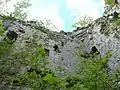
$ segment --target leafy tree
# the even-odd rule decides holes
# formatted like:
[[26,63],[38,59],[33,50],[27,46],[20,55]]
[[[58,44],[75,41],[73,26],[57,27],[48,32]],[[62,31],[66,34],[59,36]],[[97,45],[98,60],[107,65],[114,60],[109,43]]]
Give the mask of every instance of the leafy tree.
[[[111,55],[111,51],[110,51],[102,58],[101,59],[99,55],[97,55],[97,52],[92,55],[90,54],[86,54],[81,51],[82,50],[78,50],[77,54],[78,66],[76,67],[76,71],[80,78],[79,77],[80,81],[81,82],[76,83],[78,84],[77,86],[77,88],[79,84],[81,85],[82,83],[82,85],[85,89],[86,90],[119,90],[120,86],[119,88],[119,84],[115,84],[116,81],[119,80],[116,76],[116,74],[111,75],[107,72],[109,72],[108,70],[107,63]],[[114,86],[116,85],[117,87]]]
[[13,13],[11,13],[13,17],[17,18],[18,19],[23,20],[27,19],[28,14],[27,13],[25,10],[27,8],[31,6],[31,3],[30,5],[29,0],[25,0],[17,2],[14,6],[15,9],[14,9]]
[[72,26],[74,27],[84,27],[93,22],[93,18],[89,16],[85,16],[84,18],[79,18],[77,22]]
[[[12,81],[12,85],[14,86],[18,85],[22,87],[30,88],[34,90],[43,90],[47,89],[56,90],[60,88],[63,88],[64,89],[67,83],[65,80],[66,79],[63,79],[58,75],[51,69],[47,67],[48,62],[49,63],[47,58],[46,55],[44,48],[42,45],[36,45],[32,43],[28,44],[30,45],[26,45],[27,47],[24,51],[13,54],[14,58],[18,61],[17,62],[21,63],[20,66],[23,66],[25,69],[25,71],[20,74],[20,72],[18,75],[10,77]],[[31,48],[33,49],[30,49]]]
[[8,12],[7,13],[8,10],[7,3],[11,1],[9,0],[0,0],[0,14],[7,14]]
[[8,12],[8,8],[9,9],[7,5],[7,4],[11,2],[13,0],[0,0],[0,14],[5,15],[10,15],[16,18],[21,20],[25,20],[27,18],[28,14],[26,10],[24,10],[31,6],[31,3],[30,5],[29,0],[21,0],[16,2],[16,4],[14,4],[14,11],[12,13]]

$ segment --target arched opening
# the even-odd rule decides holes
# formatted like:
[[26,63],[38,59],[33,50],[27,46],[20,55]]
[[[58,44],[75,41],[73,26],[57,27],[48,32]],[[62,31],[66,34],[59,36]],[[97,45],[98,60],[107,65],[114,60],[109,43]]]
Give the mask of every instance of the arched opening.
[[100,53],[96,47],[94,46],[93,46],[90,52],[90,54],[98,54],[96,55],[100,54]]
[[18,34],[14,31],[10,31],[9,29],[6,33],[6,37],[12,41],[13,41],[13,42],[17,40]]
[[55,44],[53,47],[55,52],[56,51],[60,48],[57,47],[59,46]]
[[61,51],[59,49],[58,45],[55,44],[53,47],[55,49],[53,50],[59,53],[61,53]]

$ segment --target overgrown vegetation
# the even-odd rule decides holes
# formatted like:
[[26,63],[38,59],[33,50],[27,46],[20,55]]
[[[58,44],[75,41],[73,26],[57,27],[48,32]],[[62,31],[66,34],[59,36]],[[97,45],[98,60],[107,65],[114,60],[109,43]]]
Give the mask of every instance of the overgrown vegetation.
[[14,9],[13,13],[11,13],[12,16],[18,19],[22,20],[26,20],[28,15],[28,12],[23,9],[26,9],[32,5],[29,3],[29,0],[24,0],[22,1],[17,2],[14,6],[15,10]]
[[13,7],[14,5],[13,10],[14,11],[9,11],[9,8],[12,8],[7,6],[9,5],[7,4],[12,3],[14,2],[11,0],[0,0],[0,15],[6,15],[11,17],[9,18],[13,17],[17,19],[24,20],[26,20],[28,16],[28,14],[27,10],[32,4],[31,5],[29,0],[17,0],[19,1],[16,0],[16,3],[15,1]]
[[116,25],[119,26],[120,26],[120,18],[118,18],[115,22]]
[[104,35],[108,36],[112,34],[118,33],[120,24],[120,17],[116,18],[117,19],[113,18],[109,20],[105,21],[106,20],[101,21],[101,27],[102,27],[100,31],[101,33],[102,34],[106,34]]
[[89,16],[86,16],[82,18],[78,18],[77,22],[72,26],[74,27],[85,27],[93,22],[93,18]]
[[[25,72],[24,70],[21,74],[14,76],[12,76],[11,80],[13,85],[17,85],[22,86],[28,88],[32,88],[34,90],[43,90],[47,89],[48,90],[48,89],[55,90],[60,88],[61,86],[61,89],[63,84],[65,86],[66,84],[64,83],[65,81],[61,79],[59,75],[56,75],[54,71],[52,69],[48,68],[47,67],[48,62],[44,49],[44,47],[40,45],[41,46],[36,46],[33,51],[29,50],[31,51],[30,53],[27,51],[22,52],[18,53],[17,53],[13,56],[19,61],[21,61],[21,66],[24,66]],[[25,58],[22,58],[23,57]]]
[[119,90],[120,88],[119,84],[118,84],[120,79],[119,75],[120,73],[118,72],[112,75],[109,75],[108,72],[107,66],[107,62],[111,55],[110,53],[106,54],[103,58],[100,58],[99,55],[92,55],[88,54],[90,56],[88,57],[82,57],[86,55],[80,50],[82,49],[78,49],[77,54],[78,65],[77,65],[74,73],[64,73],[62,76],[56,73],[56,72],[57,71],[47,67],[47,65],[50,63],[46,55],[43,45],[36,44],[38,43],[36,42],[31,40],[31,42],[27,43],[26,44],[23,50],[15,51],[15,53],[12,49],[13,45],[9,45],[9,43],[7,43],[7,41],[0,42],[0,73],[0,89],[3,90],[3,88],[8,89],[12,89],[17,90],[18,87],[19,89],[20,90],[28,89],[35,90]]
[[109,5],[111,5],[115,4],[115,0],[105,0],[105,3]]
[[[109,74],[109,70],[107,64],[108,61],[111,56],[111,52],[109,52],[103,57],[101,57],[95,53],[94,54],[84,53],[81,48],[77,50],[76,58],[78,63],[75,68],[75,72],[73,73],[64,73],[61,75],[57,73],[56,74],[56,69],[53,69],[47,66],[51,63],[47,56],[43,45],[37,43],[34,39],[27,42],[26,42],[23,49],[15,50],[14,49],[14,44],[10,44],[9,45],[8,40],[4,40],[0,41],[0,90],[29,90],[27,89],[34,90],[120,90],[120,72],[119,68],[113,75]],[[2,21],[0,21],[0,36],[6,37],[4,33],[6,33],[3,31],[5,31],[2,25]],[[19,18],[25,19],[20,16],[23,15],[17,12],[20,11],[21,13],[19,6],[22,7],[21,4],[17,6],[16,5],[18,11],[13,15],[18,15],[18,19]],[[83,25],[87,25],[90,23],[87,21],[82,21],[84,22],[79,21],[78,24]],[[25,7],[29,6],[28,4],[23,7]],[[90,21],[91,23],[91,19],[89,19]]]
[[109,70],[108,69],[107,63],[112,54],[111,55],[111,51],[109,51],[103,58],[99,58],[101,57],[97,55],[97,52],[92,55],[91,54],[86,56],[86,55],[79,50],[77,54],[78,55],[77,60],[79,60],[78,63],[78,67],[76,67],[77,71],[77,73],[80,77],[81,82],[80,83],[86,88],[88,89],[86,90],[119,90],[120,86],[117,82],[116,79],[118,80],[117,76],[116,78],[117,72],[115,74],[111,75],[108,74]]

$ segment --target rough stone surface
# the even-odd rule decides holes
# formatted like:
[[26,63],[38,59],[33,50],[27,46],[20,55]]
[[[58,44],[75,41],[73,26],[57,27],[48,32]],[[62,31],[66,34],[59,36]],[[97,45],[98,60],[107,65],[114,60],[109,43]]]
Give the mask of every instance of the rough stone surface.
[[[18,39],[17,40],[14,44],[14,47],[15,51],[24,49],[26,43],[30,42],[28,41],[34,39],[39,43],[43,44],[48,53],[50,59],[54,65],[59,65],[64,68],[68,71],[72,71],[74,66],[76,62],[75,57],[75,50],[77,50],[80,46],[80,42],[81,40],[83,44],[84,43],[85,48],[84,49],[85,52],[89,53],[92,47],[95,46],[100,52],[101,58],[108,50],[112,50],[113,52],[113,54],[108,63],[110,71],[113,72],[116,68],[120,66],[120,34],[116,33],[118,34],[117,37],[113,37],[115,36],[115,31],[111,33],[110,31],[109,35],[106,35],[106,30],[112,30],[116,27],[116,31],[120,31],[120,27],[111,26],[106,24],[107,23],[111,24],[112,21],[114,21],[114,18],[110,19],[109,16],[110,15],[115,11],[116,11],[119,13],[120,13],[120,9],[118,9],[115,5],[113,8],[108,11],[105,11],[105,16],[102,17],[96,20],[90,25],[86,27],[80,28],[71,32],[67,32],[61,31],[60,33],[51,31],[43,27],[37,22],[30,21],[28,22],[24,22],[17,20],[5,20],[3,24],[7,31],[8,30],[12,30],[18,33],[19,35]],[[54,49],[54,45],[57,45],[59,50],[55,51]],[[108,29],[109,28],[111,29]]]

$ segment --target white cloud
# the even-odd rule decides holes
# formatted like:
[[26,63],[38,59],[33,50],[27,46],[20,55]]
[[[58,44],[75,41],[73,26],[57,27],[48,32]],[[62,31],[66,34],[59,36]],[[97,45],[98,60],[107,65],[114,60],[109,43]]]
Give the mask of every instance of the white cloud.
[[[53,25],[51,25],[50,28],[52,29],[52,26],[56,25],[55,26],[59,29],[54,29],[52,30],[60,31],[62,29],[64,29],[64,21],[63,21],[61,17],[60,19],[59,13],[59,9],[60,3],[58,1],[53,3],[52,4],[47,6],[47,5],[40,4],[44,1],[42,0],[35,0],[37,1],[33,0],[30,0],[30,3],[32,3],[32,6],[26,10],[28,10],[28,20],[34,19],[39,20],[43,20],[44,22],[44,18],[50,19]],[[12,0],[5,5],[8,6],[8,12],[13,12],[14,10],[14,6],[13,5],[18,1],[20,0]]]
[[[42,6],[41,8],[39,7],[34,8],[34,4],[33,7],[30,8],[35,10],[30,10],[31,15],[28,19],[34,18],[35,19],[40,20],[44,20],[44,18],[49,19],[50,19],[53,25],[50,26],[51,30],[52,28],[52,26],[55,25],[57,29],[53,29],[54,31],[57,30],[55,31],[59,31],[63,29],[64,29],[64,22],[60,16],[59,15],[59,4],[58,3],[54,3],[54,4],[47,6]],[[33,14],[34,13],[36,14]]]
[[55,6],[50,6],[41,10],[40,9],[40,13],[35,12],[38,14],[35,16],[35,19],[39,20],[37,19],[43,19],[44,21],[44,18],[50,19],[53,24],[55,24],[55,26],[59,29],[63,29],[64,25],[64,24],[63,20],[59,17],[59,11],[57,7],[56,8],[56,4]]
[[[64,20],[59,16],[60,15],[58,14],[63,12],[59,12],[60,4],[62,4],[61,2],[63,1],[59,0],[58,0],[49,4],[49,2],[50,2],[52,1],[48,1],[46,0],[44,3],[44,0],[30,0],[30,1],[32,5],[28,10],[29,10],[29,14],[28,12],[29,16],[28,18],[29,20],[33,19],[40,20],[44,20],[44,18],[50,19],[55,26],[59,29],[58,31],[62,29],[64,30],[65,25]],[[95,19],[99,17],[100,15],[98,8],[98,6],[96,5],[99,5],[92,0],[65,0],[68,8],[70,12],[74,17],[76,19],[75,17],[84,17],[84,15],[88,15],[94,18]],[[13,8],[12,4],[15,3],[16,0],[10,0],[13,2],[9,3],[8,7],[9,5],[9,11],[13,11],[14,8]],[[103,1],[103,2],[100,3],[104,6],[104,0]],[[58,29],[53,29],[56,30]],[[72,20],[71,22],[73,22]]]
[[[10,0],[10,1],[6,3],[7,9],[8,7],[8,12],[13,12],[14,10],[14,6],[17,2],[21,1],[20,0]],[[21,0],[22,1],[23,1],[25,0]]]
[[84,17],[84,15],[88,15],[94,18],[95,19],[99,17],[100,16],[99,13],[98,7],[96,3],[92,0],[66,0],[67,6],[72,13],[76,13],[74,14],[78,17],[79,16],[80,17]]

